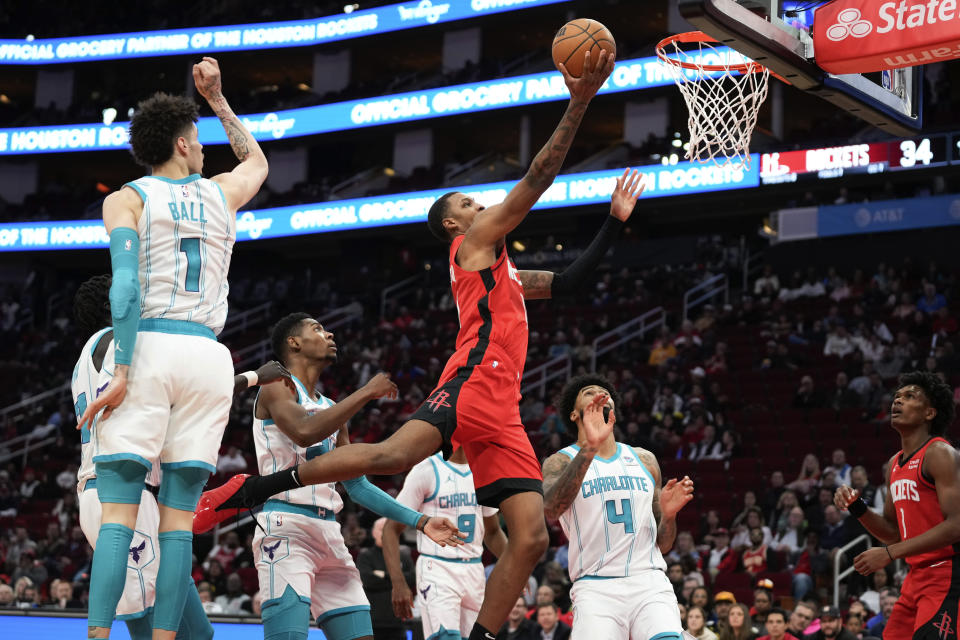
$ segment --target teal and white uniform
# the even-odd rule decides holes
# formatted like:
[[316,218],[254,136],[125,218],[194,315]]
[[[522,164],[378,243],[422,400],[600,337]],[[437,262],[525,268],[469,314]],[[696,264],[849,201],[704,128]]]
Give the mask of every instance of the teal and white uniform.
[[416,566],[417,594],[425,638],[448,640],[469,636],[484,596],[485,576],[481,558],[483,551],[484,528],[483,517],[496,514],[497,510],[477,504],[472,472],[468,465],[448,462],[438,453],[422,461],[411,469],[397,498],[398,502],[432,517],[447,517],[467,536],[464,545],[442,547],[421,532],[417,533],[418,558]]
[[[665,573],[666,565],[657,543],[657,526],[652,509],[655,487],[652,475],[631,447],[617,442],[617,452],[609,458],[595,457],[587,471],[576,498],[558,520],[569,541],[569,574],[574,583],[571,593],[574,613],[573,639],[644,640],[679,638],[682,630],[675,594]],[[559,451],[572,459],[578,454],[579,446],[571,445]]]
[[[201,467],[215,472],[217,455],[232,400],[233,364],[228,349],[215,341],[226,320],[228,286],[227,275],[236,234],[236,212],[229,210],[219,185],[196,174],[177,180],[147,176],[124,185],[138,193],[144,205],[138,222],[141,319],[125,399],[109,418],[110,428],[95,436],[94,461],[135,460],[151,469],[151,460],[160,459],[164,467]],[[97,385],[102,388],[113,374],[115,353],[109,350]]]
[[[158,506],[153,494],[144,488],[142,495],[132,542],[127,560],[127,572],[122,595],[117,608],[117,619],[125,620],[144,617],[154,606],[156,581],[159,564],[157,555],[159,544],[157,536],[159,521]],[[81,429],[81,463],[78,473],[78,501],[80,526],[91,546],[95,548],[101,523],[102,512],[96,489],[96,472],[94,467],[91,432],[96,430],[97,418],[90,427],[86,425]],[[96,396],[99,373],[94,366],[93,353],[101,339],[110,329],[106,328],[97,332],[87,341],[75,366],[71,384],[76,416],[82,415],[88,405]],[[147,477],[147,484],[159,485],[160,469],[156,463]],[[112,351],[112,346],[107,346],[107,352]]]
[[[253,546],[265,619],[270,607],[288,607],[291,600],[309,603],[311,615],[330,637],[328,626],[337,627],[336,620],[362,612],[369,621],[369,603],[363,589],[360,575],[344,542],[336,515],[344,505],[333,483],[303,487],[278,494],[270,498],[256,517],[261,527],[256,530]],[[266,475],[306,461],[335,449],[337,432],[309,447],[299,446],[281,431],[273,421],[258,418],[254,408],[253,425],[254,439],[260,474]],[[301,381],[294,377],[298,402],[309,414],[330,407],[335,402],[319,394],[309,393]]]

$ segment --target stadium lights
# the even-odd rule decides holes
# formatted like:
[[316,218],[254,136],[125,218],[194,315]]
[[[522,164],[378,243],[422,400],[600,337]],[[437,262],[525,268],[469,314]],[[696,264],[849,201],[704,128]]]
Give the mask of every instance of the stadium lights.
[[102,110],[102,121],[105,126],[111,125],[114,121],[117,115],[117,108],[109,107]]
[[343,13],[347,14],[351,13],[356,10],[359,9],[359,4],[353,3],[355,4],[349,4],[344,6],[343,9]]

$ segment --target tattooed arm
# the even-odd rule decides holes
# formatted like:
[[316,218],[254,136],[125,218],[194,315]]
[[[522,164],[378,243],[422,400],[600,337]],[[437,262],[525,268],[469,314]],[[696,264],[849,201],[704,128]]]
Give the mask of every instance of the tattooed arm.
[[585,73],[579,78],[571,77],[564,68],[561,69],[571,97],[563,117],[547,143],[534,158],[524,178],[513,187],[502,203],[488,207],[478,214],[466,235],[459,253],[469,262],[471,254],[486,253],[491,264],[495,257],[494,250],[503,240],[504,236],[516,227],[524,218],[535,203],[552,184],[561,167],[590,101],[606,80],[613,68],[613,58],[602,52],[595,65],[590,64],[589,57],[585,60]]
[[573,460],[565,454],[559,452],[549,457],[544,461],[542,469],[544,496],[544,510],[546,517],[550,520],[556,520],[568,509],[578,494],[584,477],[595,455],[596,450],[587,451],[582,447]]
[[661,471],[655,456],[650,452],[634,446],[634,451],[643,464],[650,473],[654,482],[654,494],[652,504],[653,514],[658,527],[657,538],[657,546],[664,555],[672,549],[677,533],[676,515],[683,506],[693,498],[693,482],[686,476],[679,482],[672,478],[661,490]]
[[232,149],[240,164],[231,172],[217,175],[212,179],[221,187],[229,209],[234,212],[255,196],[267,176],[268,166],[266,157],[257,142],[232,110],[222,93],[221,75],[217,61],[210,57],[204,57],[203,61],[193,66],[193,74],[197,90],[206,100],[223,125]]

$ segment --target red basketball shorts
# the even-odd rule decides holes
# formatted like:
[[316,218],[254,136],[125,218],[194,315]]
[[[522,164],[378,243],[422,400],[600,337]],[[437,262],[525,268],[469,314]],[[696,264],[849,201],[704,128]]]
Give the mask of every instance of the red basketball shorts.
[[958,640],[958,619],[960,615],[960,557],[954,557],[926,567],[911,568],[903,584],[900,596],[884,629],[883,640]]

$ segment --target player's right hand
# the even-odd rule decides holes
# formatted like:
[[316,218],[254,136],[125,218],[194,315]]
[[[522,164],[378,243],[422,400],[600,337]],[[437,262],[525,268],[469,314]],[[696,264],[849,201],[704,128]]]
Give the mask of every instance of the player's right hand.
[[270,384],[277,381],[282,381],[289,390],[295,395],[297,394],[296,386],[292,378],[292,374],[279,362],[274,360],[261,365],[256,371],[259,386]]
[[834,503],[836,507],[842,511],[846,511],[851,504],[860,497],[861,491],[852,489],[854,488],[845,485],[837,488],[834,497]]
[[615,411],[610,411],[608,419],[604,420],[603,411],[610,396],[606,393],[597,393],[583,411],[583,424],[587,447],[595,451],[599,448],[612,432],[616,420]]
[[82,416],[78,418],[77,430],[81,429],[85,425],[92,425],[94,418],[103,410],[103,419],[108,418],[114,409],[122,403],[125,397],[127,389],[127,367],[123,365],[117,365],[113,377],[108,384],[87,407]]
[[216,59],[205,55],[200,63],[193,65],[193,76],[197,90],[204,98],[208,100],[222,93],[221,73]]
[[592,99],[604,83],[614,68],[614,58],[606,50],[602,50],[594,63],[589,50],[584,54],[583,71],[581,77],[573,77],[561,62],[558,66],[570,94],[572,101],[588,101]]
[[393,584],[392,593],[392,604],[394,613],[396,617],[402,620],[408,620],[412,618],[412,606],[413,602],[411,590],[405,581],[401,581]]
[[398,387],[390,378],[388,373],[379,372],[364,385],[364,389],[374,398],[381,398],[396,399],[398,396]]

